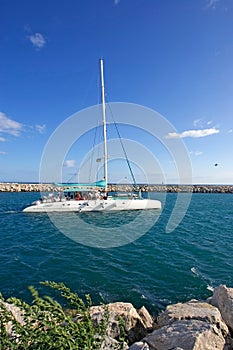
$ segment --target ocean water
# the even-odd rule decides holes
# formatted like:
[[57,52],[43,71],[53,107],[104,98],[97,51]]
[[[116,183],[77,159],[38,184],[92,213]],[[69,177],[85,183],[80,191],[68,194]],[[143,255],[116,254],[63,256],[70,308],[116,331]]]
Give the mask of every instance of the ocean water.
[[[192,298],[205,299],[212,294],[212,289],[221,283],[233,288],[233,194],[193,194],[187,212],[179,226],[172,232],[166,234],[166,225],[178,195],[172,193],[166,194],[154,193],[150,196],[163,200],[163,209],[160,215],[149,211],[141,218],[139,212],[100,213],[78,214],[81,221],[87,224],[84,231],[81,224],[76,228],[79,233],[78,239],[70,239],[69,235],[63,234],[50,217],[43,213],[23,213],[22,208],[39,197],[39,193],[0,193],[0,291],[5,298],[15,296],[30,302],[28,286],[34,285],[42,295],[51,293],[38,283],[42,281],[49,280],[65,283],[82,297],[89,292],[94,303],[120,301],[131,302],[137,307],[144,305],[155,315],[168,304],[187,301]],[[127,236],[129,223],[135,234],[128,244],[104,248],[95,247],[95,243],[102,228],[111,236],[113,228],[118,228],[117,235]],[[75,222],[74,217],[59,213],[59,219],[66,227]],[[157,215],[149,230],[144,225]],[[83,234],[90,238],[79,241]],[[185,200],[186,194],[181,194]],[[91,232],[87,232],[89,226]]]

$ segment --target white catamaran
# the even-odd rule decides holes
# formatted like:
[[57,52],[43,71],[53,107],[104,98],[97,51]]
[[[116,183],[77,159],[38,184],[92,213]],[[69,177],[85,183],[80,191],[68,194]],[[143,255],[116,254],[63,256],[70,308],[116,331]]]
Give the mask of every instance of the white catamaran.
[[108,195],[108,157],[107,146],[105,100],[104,81],[103,66],[103,61],[101,58],[100,63],[101,86],[102,104],[102,115],[104,150],[104,179],[93,183],[84,184],[78,183],[58,183],[54,185],[61,190],[56,195],[52,194],[45,196],[23,209],[24,212],[79,212],[102,211],[140,210],[155,209],[161,209],[161,203],[159,200],[155,200],[142,197],[140,191],[138,194],[134,193],[118,194],[112,196]]

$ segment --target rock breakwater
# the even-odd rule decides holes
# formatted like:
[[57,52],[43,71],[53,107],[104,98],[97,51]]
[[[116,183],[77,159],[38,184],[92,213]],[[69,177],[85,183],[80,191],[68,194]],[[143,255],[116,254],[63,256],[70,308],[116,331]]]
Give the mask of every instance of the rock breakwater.
[[[233,303],[233,288],[227,288],[224,284],[214,289],[213,296],[205,301],[191,300],[187,302],[170,305],[154,320],[144,306],[137,311],[131,303],[117,302],[109,304],[105,306],[90,306],[90,317],[94,323],[101,324],[107,312],[108,316],[106,327],[106,335],[99,350],[119,349],[130,350],[169,350],[173,349],[186,350],[233,350],[233,311],[232,307]],[[1,334],[9,335],[9,340],[14,331],[13,324],[18,323],[24,328],[28,320],[24,309],[0,300],[0,322],[3,310],[7,310],[10,316],[1,323],[6,332]],[[80,319],[78,311],[73,310],[74,322],[79,322]],[[120,342],[123,323],[124,327],[125,339],[124,343]],[[45,334],[49,327],[48,323],[46,329],[43,330]],[[66,322],[63,326],[68,328],[69,324]],[[51,322],[54,315],[51,310]],[[6,350],[10,350],[12,347],[5,347]],[[19,339],[22,334],[18,334]]]
[[[135,189],[144,192],[155,192],[178,193],[225,193],[233,193],[233,185],[171,185],[173,184],[165,185],[161,185],[157,184],[151,185],[146,185],[142,184],[137,186],[122,184],[109,184],[108,188],[109,192],[131,192]],[[58,187],[55,187],[51,184],[15,183],[0,183],[0,192],[57,192],[62,189]]]

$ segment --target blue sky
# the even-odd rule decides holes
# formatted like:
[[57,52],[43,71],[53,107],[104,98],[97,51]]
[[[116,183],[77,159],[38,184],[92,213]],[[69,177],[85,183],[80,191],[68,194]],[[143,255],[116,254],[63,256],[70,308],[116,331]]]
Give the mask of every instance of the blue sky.
[[[180,138],[186,145],[193,169],[193,183],[233,184],[233,178],[233,26],[233,0],[70,0],[64,1],[0,0],[0,25],[1,29],[0,46],[0,85],[0,181],[38,181],[41,156],[48,140],[54,131],[64,120],[76,112],[100,102],[98,88],[99,58],[103,56],[105,64],[106,94],[109,102],[129,102],[145,106],[158,112],[172,124],[177,131],[163,137]],[[129,137],[147,145],[159,160],[167,183],[178,182],[171,165],[171,161],[160,147],[156,148],[146,135],[129,130],[129,134],[123,129],[124,137]],[[64,163],[64,174],[67,178],[79,168],[80,158],[75,156],[75,152],[70,150]],[[86,139],[78,149],[85,147],[90,140]],[[112,175],[111,181],[119,180]],[[153,182],[162,181],[155,178]]]

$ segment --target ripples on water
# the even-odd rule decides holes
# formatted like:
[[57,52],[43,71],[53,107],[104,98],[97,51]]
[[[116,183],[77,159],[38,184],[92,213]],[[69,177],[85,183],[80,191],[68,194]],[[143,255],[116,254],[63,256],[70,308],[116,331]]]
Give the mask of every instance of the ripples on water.
[[[43,293],[49,293],[39,285],[39,281],[48,280],[63,281],[73,290],[77,292],[82,296],[86,293],[90,293],[94,302],[130,301],[137,307],[144,305],[155,313],[169,303],[188,300],[194,298],[203,299],[211,295],[210,289],[222,283],[233,287],[232,236],[233,218],[232,220],[233,195],[227,194],[193,194],[190,206],[182,223],[170,234],[165,233],[165,228],[176,198],[176,194],[167,194],[166,201],[163,211],[154,226],[150,228],[148,232],[136,240],[123,246],[106,249],[91,247],[77,243],[61,233],[54,225],[46,214],[30,214],[21,212],[23,206],[39,197],[37,193],[0,193],[0,218],[1,224],[0,247],[0,290],[5,297],[18,296],[27,300],[31,298],[27,289],[28,285],[34,285]],[[120,230],[122,224],[133,223],[139,212],[118,213],[83,213],[80,218],[93,227],[110,229],[117,226]],[[142,230],[146,219],[151,219],[154,211],[147,211],[140,225],[135,226],[135,232]],[[64,223],[67,219],[67,214],[59,214],[63,219]],[[122,229],[122,235],[129,234]],[[152,194],[157,198],[161,195]]]

